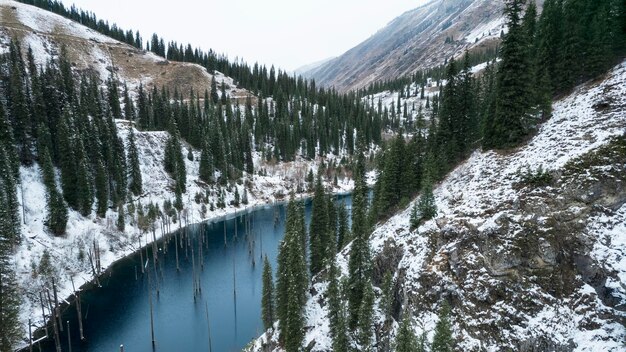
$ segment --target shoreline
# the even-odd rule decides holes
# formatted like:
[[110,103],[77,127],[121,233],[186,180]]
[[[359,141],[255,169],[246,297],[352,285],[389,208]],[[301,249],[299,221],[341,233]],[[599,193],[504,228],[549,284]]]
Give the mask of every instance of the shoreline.
[[[174,229],[170,232],[159,234],[154,233],[154,239],[150,239],[151,237],[149,231],[138,236],[145,237],[146,241],[140,248],[132,248],[126,247],[115,254],[117,254],[113,260],[106,263],[99,275],[90,275],[87,279],[79,273],[71,278],[77,286],[76,291],[72,291],[69,295],[61,294],[59,298],[59,311],[61,315],[70,307],[76,303],[76,292],[83,292],[100,288],[98,280],[112,274],[111,269],[117,264],[135,255],[146,248],[156,243],[158,245],[180,231],[203,224],[229,220],[245,214],[248,214],[261,209],[265,209],[277,206],[283,206],[289,202],[289,196],[284,199],[270,201],[260,199],[252,202],[244,207],[230,207],[226,209],[222,209],[222,214],[216,214]],[[46,337],[44,331],[51,327],[51,318],[49,315],[43,325],[30,324],[34,329],[32,333],[32,341],[28,341],[28,335],[24,340],[24,344],[17,347],[16,351],[27,351],[32,342],[33,347],[39,342],[55,339],[51,333]],[[352,193],[352,186],[349,190],[339,187],[333,187],[333,192],[330,194],[334,197],[346,196]],[[312,198],[314,192],[307,192],[305,193],[295,194],[295,200],[300,201],[306,201]],[[179,223],[183,223],[181,218]],[[60,281],[57,286],[61,285]]]

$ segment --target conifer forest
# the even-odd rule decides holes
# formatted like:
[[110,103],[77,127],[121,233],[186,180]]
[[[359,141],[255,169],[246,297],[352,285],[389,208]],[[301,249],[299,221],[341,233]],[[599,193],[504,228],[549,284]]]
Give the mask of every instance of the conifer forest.
[[[163,267],[176,261],[176,275],[193,275],[193,303],[206,337],[191,348],[219,346],[220,313],[212,312],[202,296],[214,286],[203,275],[213,232],[219,251],[241,249],[248,261],[228,257],[220,270],[228,278],[228,303],[234,299],[234,318],[250,319],[254,338],[237,346],[247,351],[385,351],[410,352],[495,351],[617,351],[626,349],[626,236],[626,179],[626,3],[621,0],[484,0],[424,1],[351,51],[309,71],[297,72],[228,57],[213,50],[122,27],[64,0],[1,0],[0,17],[0,351],[51,350],[73,350],[79,335],[78,325],[63,318],[79,316],[81,351],[98,338],[83,337],[83,324],[89,324],[89,295],[113,280],[124,257],[141,258],[134,266],[134,280],[142,282],[142,299],[149,297],[150,324],[140,328],[153,336],[137,350],[162,350],[163,330],[155,332],[153,317],[169,294]],[[148,57],[161,74],[136,80],[121,60],[109,63],[87,62],[105,69],[84,69],[76,51],[77,39],[63,41],[65,34],[46,33],[46,55],[30,38],[38,33],[24,18],[31,16],[91,33],[79,52],[104,45],[124,47],[127,61]],[[258,283],[253,319],[236,297],[249,285],[239,271],[249,267]],[[166,69],[198,69],[193,87],[164,81]],[[261,228],[264,220],[278,235],[274,249]],[[433,53],[429,62],[408,62],[415,51]],[[259,219],[255,212],[271,206],[271,215]],[[369,70],[387,78],[366,78]]]

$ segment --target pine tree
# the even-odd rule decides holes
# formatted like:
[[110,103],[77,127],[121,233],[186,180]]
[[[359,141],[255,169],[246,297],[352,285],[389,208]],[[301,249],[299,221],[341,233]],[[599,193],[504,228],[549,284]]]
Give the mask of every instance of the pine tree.
[[366,287],[366,283],[369,283],[371,272],[371,262],[369,242],[369,229],[366,216],[367,212],[367,190],[365,182],[365,173],[364,160],[360,145],[357,154],[357,163],[355,169],[355,190],[353,194],[352,217],[352,233],[353,239],[348,266],[349,272],[348,291],[349,325],[350,329],[355,329],[360,319],[360,309]]
[[109,196],[108,191],[107,174],[103,163],[99,160],[96,165],[95,185],[96,197],[97,202],[96,205],[96,214],[103,219],[105,215],[108,208],[108,202]]
[[[11,247],[13,247],[15,234],[13,227],[13,210],[7,195],[7,186],[5,183],[5,177],[0,177],[0,351],[13,351],[22,336],[22,332],[19,324],[20,302],[20,295],[13,268]],[[10,169],[4,148],[0,147],[1,154],[3,154],[3,173]],[[0,176],[7,176],[3,174]]]
[[439,320],[435,327],[435,334],[432,343],[431,348],[431,352],[452,352],[454,349],[454,340],[452,336],[451,325],[449,318],[450,312],[450,307],[447,301],[444,301],[439,314]]
[[349,344],[347,332],[347,324],[346,314],[342,300],[342,295],[339,283],[339,275],[334,254],[329,260],[327,297],[329,314],[328,315],[330,326],[330,332],[332,339],[332,349],[336,352],[347,352],[349,348]]
[[116,224],[118,231],[123,232],[125,231],[125,214],[124,210],[123,203],[120,202],[118,206],[118,211],[117,209],[118,215]]
[[16,158],[17,153],[15,140],[13,134],[13,129],[9,120],[1,103],[0,106],[0,147],[4,148],[9,158],[9,166],[14,176],[17,176],[19,171],[19,161],[17,157]]
[[200,159],[199,172],[199,176],[202,181],[209,183],[209,184],[213,182],[213,159],[210,153],[209,148],[206,142],[202,149]]
[[350,231],[348,223],[348,213],[345,204],[343,204],[338,207],[338,216],[337,214],[338,219],[337,240],[337,248],[339,252],[350,240],[350,235],[349,231]]
[[321,270],[323,265],[326,261],[327,255],[325,247],[328,245],[328,217],[325,192],[322,183],[321,176],[318,176],[313,197],[311,219],[309,233],[310,241],[309,239],[310,247],[309,251],[310,257],[310,271],[312,276],[316,274]]
[[79,205],[77,186],[78,180],[76,170],[76,160],[73,145],[71,131],[73,129],[72,124],[72,119],[68,108],[63,113],[58,130],[58,146],[60,158],[59,162],[61,171],[61,183],[64,197],[70,207],[74,209],[78,209]]
[[532,80],[530,76],[530,65],[527,47],[528,41],[521,25],[521,12],[525,0],[506,0],[505,13],[508,19],[507,24],[509,31],[504,38],[500,52],[501,60],[498,72],[498,82],[496,104],[496,112],[493,125],[493,141],[486,141],[486,148],[505,148],[517,145],[528,132],[527,114],[532,98],[530,87]]
[[216,85],[215,75],[213,75],[211,80],[210,91],[211,100],[213,104],[217,104],[219,101],[219,96],[217,90],[217,83]]
[[12,119],[14,136],[17,143],[19,158],[22,163],[29,166],[33,161],[31,133],[32,129],[32,122],[30,112],[25,79],[24,80],[25,69],[19,42],[13,41],[9,45],[10,51],[10,65],[7,100],[9,111],[9,115]]
[[12,247],[16,245],[21,241],[21,229],[19,209],[20,205],[17,196],[17,180],[11,165],[12,161],[17,157],[16,155],[10,156],[0,143],[0,178],[2,189],[4,200],[6,203],[5,221],[3,225],[8,227],[5,231],[5,239],[9,241]]
[[437,209],[435,200],[430,182],[427,181],[423,187],[421,196],[417,206],[417,211],[419,215],[419,219],[418,223],[429,220],[433,218],[437,215]]
[[358,333],[358,342],[360,347],[360,351],[371,351],[373,346],[372,337],[374,335],[373,330],[373,310],[375,298],[371,281],[366,280],[364,284],[362,301],[359,310]]
[[77,193],[79,205],[78,209],[83,216],[87,216],[91,214],[94,199],[90,179],[91,177],[87,162],[84,156],[85,154],[82,145],[82,141],[78,140],[76,144],[77,154],[81,156],[77,162],[77,168],[76,172],[77,180]]
[[405,312],[404,317],[400,325],[396,339],[395,347],[397,352],[424,352],[424,350],[420,349],[420,345],[411,325],[410,315]]
[[129,180],[129,189],[136,197],[143,193],[143,189],[142,176],[139,163],[139,157],[135,139],[134,129],[131,124],[129,128],[128,149],[128,163],[130,167],[128,172]]
[[50,156],[47,150],[45,148],[40,156],[40,162],[42,166],[43,179],[46,186],[47,194],[47,202],[48,214],[45,223],[48,228],[54,235],[59,236],[65,234],[68,217],[68,210],[62,197],[58,191],[53,167]]
[[171,175],[175,182],[175,187],[180,189],[181,194],[186,192],[186,168],[181,145],[178,129],[175,123],[172,123],[172,127],[170,132],[170,136],[166,143],[164,161],[164,168]]
[[263,284],[262,303],[262,319],[266,330],[271,328],[275,319],[274,294],[274,287],[272,269],[267,256],[265,254],[264,261],[262,279]]
[[279,247],[276,293],[276,310],[281,330],[281,341],[287,352],[299,352],[304,336],[304,306],[306,302],[306,291],[308,284],[305,255],[305,233],[304,210],[301,204],[297,203],[292,199],[288,205],[285,236]]

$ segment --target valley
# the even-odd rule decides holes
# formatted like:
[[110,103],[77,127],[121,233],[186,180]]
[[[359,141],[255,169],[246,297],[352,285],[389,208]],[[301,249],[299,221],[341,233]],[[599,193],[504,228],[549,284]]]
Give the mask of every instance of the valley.
[[[61,0],[0,0],[0,351],[113,351],[203,351],[293,352],[622,351],[626,344],[626,7],[618,0],[596,3],[591,0],[432,0],[402,14],[349,51],[290,72],[167,38],[171,33],[140,33]],[[227,35],[234,27],[210,32]]]

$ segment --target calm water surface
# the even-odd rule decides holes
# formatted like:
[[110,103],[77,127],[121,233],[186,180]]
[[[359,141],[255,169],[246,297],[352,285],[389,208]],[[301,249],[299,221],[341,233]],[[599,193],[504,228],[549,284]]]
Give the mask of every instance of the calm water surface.
[[[139,254],[133,255],[115,264],[112,268],[112,275],[101,280],[103,287],[81,293],[86,342],[80,343],[76,310],[73,306],[65,312],[63,321],[69,320],[72,351],[118,352],[122,343],[126,352],[152,351],[151,339],[149,293],[152,293],[156,351],[239,351],[262,332],[263,328],[260,316],[262,283],[262,256],[267,255],[275,271],[278,245],[284,235],[285,205],[276,205],[241,214],[234,218],[192,226],[187,230],[189,241],[193,243],[197,274],[200,280],[201,293],[194,301],[192,254],[190,249],[179,248],[180,273],[176,271],[175,248],[174,240],[159,244],[159,267],[155,277],[152,260],[148,264],[149,273],[141,274]],[[198,240],[202,235],[205,242],[203,253],[204,269],[199,268]],[[61,335],[63,351],[69,351],[66,330]],[[351,196],[339,196],[336,201],[351,206]],[[54,345],[48,342],[41,350],[54,352]],[[306,202],[306,215],[308,223],[311,209],[310,202]],[[157,276],[159,291],[158,298],[156,292]],[[136,281],[135,276],[136,269],[139,273]]]

